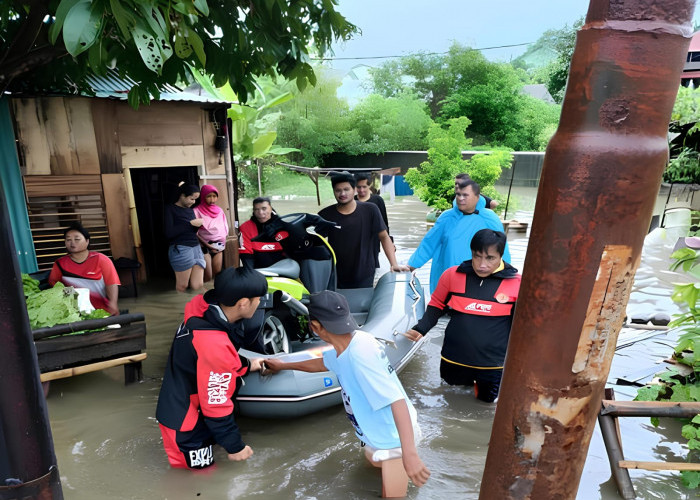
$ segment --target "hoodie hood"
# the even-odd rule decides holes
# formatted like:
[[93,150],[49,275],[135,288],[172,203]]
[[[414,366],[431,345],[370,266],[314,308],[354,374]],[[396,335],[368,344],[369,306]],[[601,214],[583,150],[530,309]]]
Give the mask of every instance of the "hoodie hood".
[[[510,264],[503,259],[504,268],[503,269],[488,276],[489,278],[491,277],[505,279],[515,278],[518,274],[518,270]],[[456,272],[467,274],[467,276],[473,276],[481,279],[476,273],[473,268],[472,261],[471,259],[461,263]]]

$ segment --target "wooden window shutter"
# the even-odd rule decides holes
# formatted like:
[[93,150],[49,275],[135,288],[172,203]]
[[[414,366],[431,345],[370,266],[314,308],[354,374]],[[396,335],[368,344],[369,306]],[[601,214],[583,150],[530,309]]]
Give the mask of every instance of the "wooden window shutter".
[[30,227],[34,243],[39,271],[50,270],[55,260],[66,253],[63,233],[66,227],[75,222],[81,223],[90,233],[90,249],[111,256],[102,184],[100,175],[72,175],[68,176],[25,176],[24,178]]

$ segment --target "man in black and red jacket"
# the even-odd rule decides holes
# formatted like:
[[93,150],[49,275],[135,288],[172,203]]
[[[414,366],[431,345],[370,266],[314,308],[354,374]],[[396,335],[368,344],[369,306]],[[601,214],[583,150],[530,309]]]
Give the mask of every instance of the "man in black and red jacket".
[[515,305],[518,295],[521,277],[516,269],[502,259],[507,236],[502,232],[483,228],[475,234],[470,244],[472,259],[447,269],[441,276],[423,318],[406,334],[415,341],[427,333],[444,313],[450,313],[450,319],[446,328],[441,356],[440,375],[450,385],[474,385],[475,395],[478,399],[488,402],[496,401],[498,394]]
[[269,197],[258,197],[253,200],[253,214],[250,219],[240,226],[241,238],[241,245],[239,252],[242,266],[249,268],[267,268],[286,257],[280,241],[289,235],[283,230],[272,234],[260,241],[253,240],[280,219],[272,207]]
[[219,444],[227,451],[229,460],[239,461],[248,459],[254,452],[243,441],[234,417],[234,400],[245,373],[260,370],[260,359],[249,360],[237,353],[245,338],[246,320],[255,314],[262,295],[268,291],[265,277],[257,271],[243,268],[227,268],[216,276],[213,294],[208,292],[208,306],[194,314],[186,312],[185,320],[176,333],[169,355],[156,410],[156,417],[159,423],[167,456],[172,467],[200,469],[214,464],[212,444]]

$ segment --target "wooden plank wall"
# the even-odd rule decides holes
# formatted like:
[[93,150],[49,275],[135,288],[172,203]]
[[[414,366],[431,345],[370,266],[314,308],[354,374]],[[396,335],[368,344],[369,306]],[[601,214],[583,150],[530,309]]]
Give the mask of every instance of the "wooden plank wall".
[[129,205],[125,180],[123,175],[121,174],[102,174],[102,181],[106,211],[108,228],[112,254],[115,259],[122,257],[133,259],[136,257],[134,246],[134,240],[130,220]]
[[21,146],[21,152],[26,175],[51,175],[100,174],[99,157],[92,122],[91,101],[87,98],[44,97],[40,98],[12,99],[17,128],[17,133]]
[[102,174],[121,174],[122,170],[122,158],[117,123],[117,109],[121,102],[107,99],[92,99],[92,121],[94,125],[94,129],[97,151],[99,156],[100,168]]
[[117,108],[117,120],[123,167],[191,166],[204,165],[203,141],[201,119],[201,111],[198,105],[190,103],[170,102],[154,102],[147,106],[142,106],[136,111],[125,103]]

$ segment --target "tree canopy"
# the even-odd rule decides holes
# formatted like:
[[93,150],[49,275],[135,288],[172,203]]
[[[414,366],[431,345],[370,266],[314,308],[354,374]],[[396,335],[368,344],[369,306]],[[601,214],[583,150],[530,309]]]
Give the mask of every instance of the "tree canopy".
[[453,118],[466,117],[472,122],[466,133],[473,139],[475,145],[505,146],[517,150],[543,150],[556,127],[560,112],[559,106],[541,101],[522,93],[523,84],[530,79],[525,71],[508,64],[488,61],[480,52],[455,43],[446,54],[433,55],[419,54],[405,57],[370,70],[373,91],[386,97],[392,97],[404,92],[413,92],[428,104],[432,117],[439,122],[445,122]]
[[548,90],[557,103],[561,103],[563,100],[571,62],[576,42],[576,33],[583,26],[584,20],[583,17],[578,20],[570,27],[566,24],[563,29],[555,30],[549,30],[543,34],[541,38],[545,38],[549,40],[552,46],[558,55],[556,59],[545,68],[544,73],[545,83]]
[[159,85],[187,81],[192,67],[211,76],[215,85],[222,86],[228,82],[240,100],[244,101],[254,88],[253,77],[257,75],[280,75],[295,82],[300,89],[316,81],[308,52],[326,53],[333,41],[349,39],[358,29],[336,10],[337,0],[8,0],[0,3],[0,91],[71,89],[89,93],[90,89],[83,79],[88,74],[104,75],[111,68],[137,82],[129,97],[132,104],[149,101],[151,95],[157,97]]
[[351,109],[345,100],[336,95],[341,81],[330,72],[320,69],[318,83],[313,87],[297,93],[296,98],[282,106],[283,113],[278,126],[278,144],[298,148],[302,154],[292,156],[292,160],[306,166],[320,166],[323,155],[335,152],[343,152],[352,155],[367,153],[380,153],[392,150],[423,150],[427,145],[426,139],[431,120],[425,102],[411,92],[400,92],[389,98],[375,94],[369,95]]

